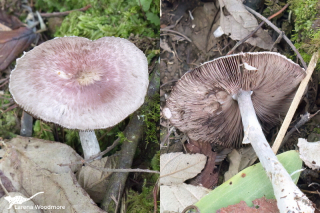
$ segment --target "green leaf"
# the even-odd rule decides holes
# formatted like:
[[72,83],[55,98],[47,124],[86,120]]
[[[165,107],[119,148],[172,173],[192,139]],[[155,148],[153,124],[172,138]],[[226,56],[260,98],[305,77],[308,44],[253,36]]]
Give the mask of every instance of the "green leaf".
[[160,26],[160,20],[159,16],[153,13],[149,12],[147,13],[146,14],[147,18],[149,21],[157,26]]
[[[245,169],[212,191],[207,195],[203,197],[200,201],[195,204],[199,209],[200,213],[209,213],[216,212],[217,210],[230,205],[236,204],[243,200],[247,203],[248,206],[253,206],[252,201],[256,199],[264,196],[268,199],[274,199],[273,187],[265,171],[260,163],[259,163]],[[293,150],[281,154],[277,156],[279,160],[287,171],[290,174],[302,168],[302,162],[299,157],[299,153]],[[297,173],[292,176],[293,181],[296,183],[298,180],[300,173]]]
[[141,3],[142,8],[144,11],[148,11],[150,7],[150,5],[152,1],[153,0],[136,0],[137,4],[140,5]]

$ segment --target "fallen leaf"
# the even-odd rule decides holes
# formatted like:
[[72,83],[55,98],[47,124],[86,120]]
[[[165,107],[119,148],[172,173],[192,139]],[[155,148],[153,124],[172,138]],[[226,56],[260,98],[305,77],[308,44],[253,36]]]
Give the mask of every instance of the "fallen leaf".
[[320,141],[316,142],[307,142],[307,140],[302,138],[299,138],[298,141],[298,145],[299,149],[300,157],[308,167],[314,170],[316,169],[320,169],[320,154],[319,156],[320,150]]
[[193,154],[198,153],[203,154],[207,157],[207,161],[204,168],[201,173],[189,182],[189,184],[196,185],[200,185],[209,189],[216,185],[218,181],[218,171],[214,171],[215,169],[215,161],[217,154],[217,152],[213,152],[212,149],[211,144],[209,143],[196,141],[189,139],[189,143],[186,144],[186,149],[187,149],[189,153]]
[[37,38],[37,36],[32,30],[25,27],[21,27],[17,29],[10,31],[4,31],[0,33],[0,71],[5,69],[9,64],[19,56],[22,52],[23,51],[28,48],[31,43]]
[[234,149],[232,151],[228,156],[229,163],[229,167],[228,171],[224,174],[224,179],[227,180],[228,180],[235,175],[240,171],[252,165],[257,159],[257,157],[254,150],[253,150],[252,146],[247,146],[249,147],[243,147],[238,150]]
[[0,11],[0,24],[4,25],[9,28],[13,30],[18,28],[21,27],[25,26],[16,16],[8,15],[5,11],[1,10]]
[[[64,156],[64,162],[66,163],[77,157],[74,156],[72,148],[66,148],[67,145],[56,142],[52,142],[31,138],[27,138],[28,142],[23,149],[19,144],[23,144],[21,136],[14,140],[20,140],[20,142],[13,142],[18,145],[10,145],[10,142],[7,142],[7,148],[5,148],[5,153],[3,157],[0,161],[0,169],[5,177],[9,179],[16,190],[21,193],[26,197],[30,197],[39,192],[45,192],[31,199],[36,205],[47,206],[64,206],[65,208],[64,212],[88,212],[103,213],[104,211],[100,209],[78,183],[72,170],[68,167],[60,169],[56,166],[62,159],[58,153],[61,152]],[[40,150],[46,151],[45,147],[50,147],[55,149],[50,149],[50,154],[46,153],[42,154]],[[50,161],[52,165],[50,166]]]
[[195,177],[204,167],[206,163],[207,157],[201,154],[192,154],[194,155],[186,154],[181,153],[183,152],[174,153],[164,154],[160,156],[160,184],[169,185],[182,183],[186,180]]
[[228,206],[217,211],[217,213],[279,213],[279,211],[277,207],[277,201],[274,199],[267,199],[264,197],[262,198],[260,198],[253,201],[254,207],[250,207],[245,203],[247,202],[241,201],[240,203]]
[[[58,164],[71,164],[74,162],[78,162],[84,159],[78,154],[69,146],[63,143],[56,142],[33,138],[17,136],[17,137],[12,139],[8,142],[6,142],[6,145],[15,149],[22,153],[29,159],[38,166],[47,170],[54,173],[62,173],[69,172],[71,167],[71,171],[74,172],[78,171],[81,167],[81,165],[77,164],[69,166],[61,166]],[[0,153],[0,157],[4,157],[2,152]]]
[[180,212],[188,206],[193,204],[200,200],[203,196],[212,191],[208,189],[203,187],[190,185],[186,184],[181,184],[169,186],[160,186],[160,212]]
[[[220,25],[224,33],[225,34],[230,36],[234,40],[241,40],[251,33],[258,25],[256,18],[252,14],[247,11],[243,5],[242,0],[219,0],[220,6],[220,12],[221,16],[220,21]],[[246,42],[251,44],[251,45],[260,47],[260,48],[269,50],[273,44],[271,36],[265,31],[260,28],[255,34],[255,37],[249,38]],[[224,12],[225,8],[229,13],[227,16]]]
[[[89,166],[83,166],[77,174],[77,179],[79,183],[82,187],[90,196],[96,203],[100,203],[103,199],[108,182],[108,178],[113,173],[111,172],[104,172],[100,170],[98,170]],[[94,166],[101,168],[108,168],[112,169],[116,168],[117,163],[116,159],[118,158],[114,156],[109,156],[111,157],[106,157],[99,160],[96,160],[90,163]]]

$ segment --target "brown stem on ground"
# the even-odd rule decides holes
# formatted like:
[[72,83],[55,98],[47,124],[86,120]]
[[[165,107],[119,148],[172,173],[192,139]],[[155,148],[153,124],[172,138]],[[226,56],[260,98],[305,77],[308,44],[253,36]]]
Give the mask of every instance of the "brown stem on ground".
[[[124,132],[125,137],[131,142],[124,142],[119,153],[119,168],[124,169],[131,168],[133,159],[138,143],[141,139],[144,132],[144,127],[145,123],[143,119],[139,118],[141,111],[142,110],[138,110],[133,114],[131,119]],[[104,198],[101,204],[102,209],[108,212],[113,212],[116,206],[116,204],[112,198],[117,196],[122,195],[128,175],[128,173],[113,173],[108,184]],[[148,106],[155,95],[159,94],[160,80],[160,76],[159,65],[157,65],[152,73],[145,102],[140,109],[144,107]]]
[[84,7],[83,8],[69,11],[61,12],[45,13],[40,13],[40,16],[43,17],[47,18],[54,17],[66,16],[72,12],[75,11],[81,11],[83,12],[89,9],[90,7],[91,9],[91,5],[88,5]]

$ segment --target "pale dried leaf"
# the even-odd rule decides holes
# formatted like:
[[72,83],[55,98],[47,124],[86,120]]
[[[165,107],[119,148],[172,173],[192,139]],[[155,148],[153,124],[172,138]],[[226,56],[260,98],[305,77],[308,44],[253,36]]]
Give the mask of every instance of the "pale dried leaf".
[[174,153],[164,154],[160,156],[160,184],[169,185],[182,183],[186,180],[195,177],[204,167],[206,163],[207,157],[201,154],[184,154],[181,152],[177,152],[179,153]]
[[168,51],[170,54],[172,51],[167,42],[162,39],[160,39],[160,46],[164,51]]
[[[109,176],[113,173],[111,172],[104,172],[100,170],[98,170],[89,166],[83,166],[77,174],[77,179],[79,183],[83,188],[90,196],[96,203],[100,203],[102,200],[104,196],[107,187],[108,181]],[[112,169],[116,168],[117,163],[115,159],[117,159],[116,157],[112,156],[108,157],[106,157],[99,160],[96,160],[90,163],[94,166],[101,168],[107,168]]]
[[12,29],[0,23],[0,31],[11,31]]
[[190,185],[182,183],[182,184],[175,185],[171,186],[160,186],[160,212],[180,212],[188,206],[193,204],[200,200],[203,196],[212,191],[208,189],[203,187]]
[[312,168],[313,170],[318,169],[320,169],[320,154],[319,156],[320,150],[320,141],[316,142],[307,142],[307,140],[302,138],[299,138],[298,141],[298,145],[299,149],[300,157],[308,167]]
[[[221,13],[220,24],[222,29],[225,34],[230,36],[234,40],[241,40],[244,38],[258,26],[258,23],[254,16],[245,9],[243,5],[241,0],[219,0]],[[261,29],[260,29],[255,33],[256,37],[249,38],[246,42],[250,43],[251,45],[260,47],[261,48],[269,50],[272,46],[273,42],[271,37],[268,33]],[[225,7],[229,11],[230,15],[224,15],[223,8]]]
[[[0,199],[0,211],[3,213],[41,213],[41,210],[34,208],[35,203],[31,200],[27,201],[22,204],[17,204],[13,206],[9,209],[9,202],[3,197],[8,197],[6,196],[8,195],[4,196]],[[9,195],[10,197],[14,197],[18,196],[27,197],[22,194],[18,192],[10,192]],[[27,209],[23,209],[24,206]],[[28,208],[29,207],[31,208]]]
[[[54,166],[50,166],[46,160],[42,160],[38,157],[32,156],[22,149],[12,147],[8,148],[4,156],[0,162],[0,169],[3,173],[4,176],[10,180],[16,190],[27,197],[30,197],[38,192],[44,192],[44,193],[33,198],[32,200],[36,205],[49,206],[65,206],[66,209],[62,212],[68,212],[72,213],[79,212],[91,212],[100,213],[104,212],[91,200],[89,196],[81,187],[78,183],[71,169],[64,173],[60,169],[57,170],[60,174],[51,171],[41,166],[43,165],[34,159],[44,162],[47,166],[53,170],[58,169]],[[52,150],[49,156],[42,155],[44,158],[49,158],[54,165],[59,159],[52,158],[51,155],[55,157],[58,155],[54,152],[65,152],[65,156],[71,156],[73,155],[63,150],[66,145],[58,143],[57,148]],[[38,149],[41,147],[53,145],[42,140],[45,145],[39,143],[39,147],[38,148],[28,145],[25,149],[30,150]],[[38,151],[38,153],[34,152],[34,155],[41,155]],[[32,138],[29,138],[32,145]]]
[[224,176],[225,180],[228,180],[242,170],[250,166],[256,161],[257,157],[254,150],[253,150],[252,146],[247,146],[249,147],[243,147],[238,150],[234,149],[232,151],[228,156],[227,158],[229,161],[230,162],[228,171],[226,172]]
[[83,158],[79,155],[69,146],[65,144],[57,142],[42,140],[43,139],[31,138],[18,136],[6,143],[8,147],[13,147],[18,150],[29,158],[32,162],[36,164],[40,167],[48,170],[55,173],[63,173],[68,172],[71,168],[73,172],[77,171],[81,168],[80,164],[70,166],[61,166],[58,164],[69,164],[83,160]]

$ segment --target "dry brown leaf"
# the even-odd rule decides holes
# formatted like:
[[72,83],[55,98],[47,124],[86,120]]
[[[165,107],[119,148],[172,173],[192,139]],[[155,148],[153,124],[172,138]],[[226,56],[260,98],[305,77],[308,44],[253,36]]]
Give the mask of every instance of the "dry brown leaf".
[[[220,21],[220,25],[224,33],[225,34],[230,36],[234,40],[241,40],[251,33],[258,25],[258,23],[254,16],[245,9],[241,0],[219,0],[221,16]],[[246,42],[250,43],[251,45],[260,47],[261,48],[269,50],[272,46],[273,42],[271,36],[265,31],[260,29],[255,33],[256,37],[249,38]],[[229,15],[224,15],[224,8],[229,12]]]
[[37,38],[37,35],[31,30],[33,29],[29,29],[26,27],[21,27],[17,29],[10,31],[4,31],[0,33],[0,71],[3,70],[14,60]]
[[169,185],[182,183],[186,180],[195,177],[204,167],[206,163],[207,157],[201,154],[192,154],[194,155],[186,154],[181,153],[183,152],[174,153],[164,154],[160,156],[160,184]]
[[17,17],[9,15],[4,11],[2,10],[0,10],[0,24],[4,25],[9,28],[15,30],[13,29],[17,29],[17,28],[25,26]]
[[230,162],[228,171],[226,172],[224,176],[225,180],[228,180],[239,172],[245,168],[250,166],[256,161],[257,157],[254,150],[253,150],[252,146],[247,146],[249,147],[243,147],[238,150],[234,149],[233,149],[231,153],[229,153],[228,158],[229,162]]
[[240,203],[223,208],[217,211],[217,213],[279,213],[279,211],[277,207],[277,203],[275,199],[267,199],[264,197],[262,198],[260,198],[253,201],[254,207],[251,207],[247,206],[246,202],[242,201]]
[[[91,200],[89,196],[81,187],[78,183],[71,169],[65,173],[54,166],[48,166],[48,160],[40,159],[37,155],[41,155],[40,151],[37,154],[35,150],[45,146],[50,146],[54,143],[56,144],[55,149],[51,150],[50,154],[42,155],[42,158],[48,158],[53,165],[55,165],[60,161],[60,157],[53,158],[58,155],[57,152],[61,151],[65,156],[65,162],[70,162],[69,156],[73,156],[71,151],[65,151],[65,145],[60,143],[48,142],[42,140],[34,139],[38,142],[33,142],[33,138],[28,138],[30,141],[25,148],[27,150],[33,151],[34,154],[32,155],[23,149],[17,148],[14,146],[8,146],[5,154],[0,161],[0,169],[5,177],[9,179],[16,190],[21,193],[26,197],[30,197],[39,192],[45,192],[33,198],[32,200],[36,205],[49,206],[65,206],[64,210],[54,211],[57,212],[77,212],[100,213],[104,212]],[[53,172],[46,168],[47,166],[51,169],[60,173]],[[38,148],[36,146],[38,145],[32,146],[36,143],[40,143]]]
[[[111,172],[104,172],[96,169],[89,166],[83,166],[77,174],[77,179],[79,183],[96,203],[100,203],[103,199],[108,182],[108,177],[113,173]],[[112,156],[108,157],[106,157],[99,160],[96,160],[90,163],[94,166],[101,168],[107,168],[112,169],[116,168],[117,163],[115,159],[117,159],[116,157]]]
[[160,186],[160,212],[182,212],[182,210],[188,206],[193,204],[200,200],[204,195],[208,194],[211,190],[208,189],[203,187],[190,185],[186,184],[182,183],[184,184],[180,184],[171,186]]
[[[33,201],[31,200],[24,202],[21,204],[17,204],[9,209],[7,208],[9,207],[8,202],[5,198],[8,195],[1,197],[0,202],[0,209],[2,213],[41,213],[41,210],[33,208],[34,204],[35,205]],[[14,197],[18,196],[27,197],[22,194],[18,192],[10,192],[9,195],[10,197]],[[27,209],[22,209],[25,207]]]
[[320,169],[320,154],[319,156],[320,150],[320,141],[316,142],[307,142],[307,140],[302,138],[299,138],[298,141],[298,145],[299,149],[300,157],[304,162],[307,166],[314,170],[316,169]]

